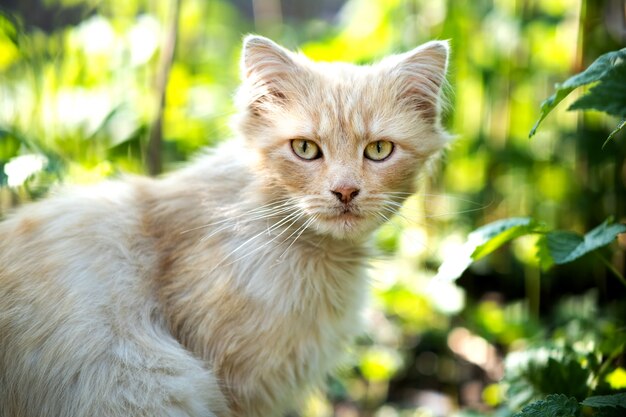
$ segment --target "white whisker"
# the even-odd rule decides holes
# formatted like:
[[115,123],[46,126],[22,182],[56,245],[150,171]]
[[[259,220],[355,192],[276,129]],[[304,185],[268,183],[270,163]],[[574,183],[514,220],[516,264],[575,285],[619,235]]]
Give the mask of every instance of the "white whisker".
[[309,219],[298,229],[284,240],[283,239],[283,243],[293,236],[294,233],[298,232],[299,229],[300,231],[287,248],[283,252],[278,258],[279,262],[285,259],[282,258],[304,232],[317,218],[317,216],[314,216]]
[[284,208],[274,209],[274,211],[270,211],[261,215],[254,216],[250,218],[238,221],[232,218],[234,224],[225,224],[220,227],[202,238],[202,241],[206,241],[218,233],[226,229],[232,228],[241,223],[249,223],[258,220],[268,219],[284,213],[293,212],[294,208],[290,206]]
[[442,213],[425,215],[424,217],[425,219],[429,219],[443,217],[453,215],[463,214],[473,212],[480,211],[484,209],[484,207],[478,207],[478,208],[463,210],[458,211],[446,212]]
[[248,216],[268,213],[274,210],[280,209],[287,206],[290,206],[292,198],[285,198],[253,209],[247,212],[231,217],[196,227],[181,232],[182,234],[197,230],[199,229],[206,228],[232,221]]
[[[270,240],[240,257],[224,265],[227,266],[239,261],[257,252],[273,242],[293,226],[299,219],[306,214],[303,212],[294,212],[279,221],[268,229],[256,234],[241,244],[224,257],[224,260],[228,259],[240,249],[263,234],[269,233],[286,223],[290,221],[290,223],[278,234]],[[222,260],[214,269],[224,264]]]

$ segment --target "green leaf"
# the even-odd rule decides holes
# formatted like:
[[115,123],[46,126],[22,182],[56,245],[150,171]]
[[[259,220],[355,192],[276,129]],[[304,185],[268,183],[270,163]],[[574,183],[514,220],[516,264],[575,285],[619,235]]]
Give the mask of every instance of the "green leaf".
[[539,265],[543,271],[547,271],[554,265],[554,261],[549,248],[548,245],[547,233],[538,240],[536,245],[537,251],[536,255],[538,259]]
[[0,127],[0,161],[7,161],[16,156],[18,152],[20,147],[20,143],[19,139],[12,135],[10,131]]
[[594,408],[612,407],[614,408],[618,407],[626,409],[626,393],[621,393],[617,394],[609,395],[594,396],[586,398],[581,404]]
[[548,395],[544,400],[537,401],[523,408],[521,412],[515,414],[514,417],[577,417],[580,413],[580,406],[575,398],[566,396],[561,394]]
[[530,218],[522,217],[524,218],[512,218],[496,221],[481,227],[469,234],[467,242],[460,248],[458,253],[447,258],[440,267],[435,279],[454,280],[458,278],[473,262],[489,254],[505,243],[517,237],[535,232],[542,229],[542,226]]
[[491,223],[480,228],[473,232],[470,236],[470,241],[475,234],[477,242],[479,240],[484,241],[475,248],[471,256],[473,260],[478,260],[491,253],[504,244],[518,237],[537,232],[542,227],[536,222],[529,218],[511,218]]
[[596,110],[605,112],[618,117],[626,117],[626,61],[622,61],[622,63],[612,68],[600,82],[596,84],[584,95],[576,100],[567,110]]
[[582,362],[588,360],[570,348],[547,344],[533,347],[523,351],[509,353],[505,361],[505,382],[508,386],[506,394],[511,407],[516,408],[526,405],[531,401],[540,399],[551,394],[561,394],[581,400],[588,396],[588,383],[591,373],[590,369],[583,367]]
[[18,45],[19,30],[19,26],[16,21],[15,17],[11,16],[10,14],[5,12],[4,10],[0,10],[0,33],[8,38],[12,42],[16,45]]
[[531,365],[530,368],[534,374],[532,380],[543,393],[558,392],[577,398],[583,398],[587,393],[586,383],[589,377],[589,370],[584,368],[574,354],[564,353],[563,358],[558,358],[550,357],[542,367],[540,364]]
[[549,232],[546,236],[546,243],[551,256],[555,264],[565,264],[579,258],[588,253],[612,242],[618,234],[626,232],[626,225],[622,224],[611,224],[607,220],[599,226],[595,228],[584,236],[572,232],[562,231],[557,231]]
[[547,233],[546,238],[547,247],[551,257],[556,264],[562,264],[570,262],[580,256],[573,257],[572,254],[577,252],[577,248],[582,247],[584,243],[584,237],[583,237],[576,233],[568,231],[554,231]]
[[617,51],[613,51],[602,55],[597,59],[584,71],[555,86],[556,92],[542,103],[540,117],[531,130],[529,137],[531,137],[535,134],[538,127],[548,114],[566,97],[575,89],[581,86],[600,81],[612,73],[616,66],[623,66],[623,63],[626,58],[626,48]]
[[561,89],[559,84],[556,84],[557,92],[542,102],[540,107],[541,111],[539,119],[536,121],[529,134],[529,138],[530,137],[534,136],[540,124],[555,107],[576,88],[565,88]]
[[626,119],[623,119],[617,126],[609,135],[603,144],[603,148],[626,126]]

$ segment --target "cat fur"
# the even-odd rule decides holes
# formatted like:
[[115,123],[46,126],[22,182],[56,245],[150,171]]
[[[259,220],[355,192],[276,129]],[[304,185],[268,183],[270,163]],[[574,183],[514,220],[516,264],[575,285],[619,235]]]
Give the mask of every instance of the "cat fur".
[[[24,206],[0,223],[0,417],[208,417],[212,416],[273,417],[297,408],[310,387],[320,386],[360,328],[360,312],[367,294],[367,237],[415,188],[415,177],[430,158],[442,149],[448,137],[440,125],[441,90],[447,65],[448,43],[436,41],[368,66],[314,62],[257,35],[245,38],[241,61],[242,83],[236,98],[239,111],[234,123],[238,135],[180,170],[160,178],[128,178],[83,188],[67,188],[44,200]],[[292,138],[307,138],[319,144],[324,157],[307,162],[296,157],[289,145]],[[395,146],[388,160],[377,162],[363,159],[363,149],[371,140],[391,140]],[[360,192],[347,208],[330,191],[351,186]]]

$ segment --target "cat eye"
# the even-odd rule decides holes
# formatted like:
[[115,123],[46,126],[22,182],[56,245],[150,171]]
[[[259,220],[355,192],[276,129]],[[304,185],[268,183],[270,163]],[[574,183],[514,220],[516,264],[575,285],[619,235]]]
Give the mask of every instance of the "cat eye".
[[322,155],[321,151],[316,143],[312,141],[305,139],[292,139],[291,142],[291,146],[295,154],[299,157],[305,160],[313,160],[321,157]]
[[373,161],[381,161],[387,158],[393,152],[394,146],[392,142],[385,140],[379,140],[370,143],[367,146],[364,153],[365,157]]

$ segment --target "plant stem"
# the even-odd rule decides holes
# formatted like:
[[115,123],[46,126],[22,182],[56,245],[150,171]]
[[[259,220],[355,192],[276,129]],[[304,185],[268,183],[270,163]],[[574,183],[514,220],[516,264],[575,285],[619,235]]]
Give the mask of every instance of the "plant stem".
[[622,344],[612,352],[600,367],[595,377],[592,385],[594,389],[600,382],[602,378],[606,373],[608,369],[612,369],[610,367],[614,360],[618,358],[623,352],[624,348],[626,345]]
[[167,23],[167,29],[164,41],[161,47],[161,53],[158,65],[156,82],[157,102],[156,114],[150,127],[147,148],[147,164],[150,175],[156,175],[162,172],[162,148],[163,134],[162,129],[164,108],[166,104],[166,91],[171,67],[173,63],[178,32],[179,19],[182,0],[172,0],[169,20]]
[[524,273],[525,279],[525,286],[526,296],[528,300],[528,305],[530,316],[536,319],[539,319],[540,307],[541,283],[541,274],[538,268],[531,266],[527,266]]
[[602,261],[609,270],[620,280],[622,284],[626,287],[626,279],[622,273],[605,257],[598,252],[596,251],[595,253]]

